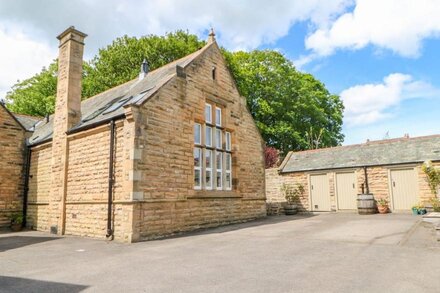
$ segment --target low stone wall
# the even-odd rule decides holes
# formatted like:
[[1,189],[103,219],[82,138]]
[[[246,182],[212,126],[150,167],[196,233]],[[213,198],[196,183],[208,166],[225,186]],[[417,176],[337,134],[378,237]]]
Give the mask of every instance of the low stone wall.
[[292,173],[280,175],[278,172],[278,168],[265,169],[266,196],[267,200],[266,204],[267,208],[267,214],[270,215],[284,214],[283,207],[286,202],[285,197],[281,189],[284,184],[295,186],[300,184],[304,187],[305,191],[303,195],[300,198],[298,205],[299,212],[307,212],[309,207],[308,186],[309,185],[306,173]]

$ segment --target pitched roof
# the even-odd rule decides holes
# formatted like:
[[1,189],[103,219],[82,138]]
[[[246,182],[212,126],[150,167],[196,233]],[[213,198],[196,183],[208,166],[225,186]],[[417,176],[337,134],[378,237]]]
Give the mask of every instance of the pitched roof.
[[[124,115],[124,107],[131,105],[141,105],[146,101],[164,85],[174,77],[177,73],[178,68],[185,68],[213,44],[209,43],[201,49],[187,56],[165,65],[148,73],[143,79],[137,78],[108,90],[83,101],[82,100],[81,107],[82,120],[68,131],[79,131],[79,130],[99,124]],[[51,115],[48,122],[40,123],[36,128],[32,136],[29,140],[29,145],[35,145],[50,140],[53,133],[53,115]]]
[[43,120],[43,117],[32,116],[23,114],[13,113],[12,114],[27,131],[31,131],[35,130],[32,128],[39,122]]
[[423,162],[427,160],[436,161],[440,161],[440,135],[433,135],[421,137],[392,139],[368,142],[362,144],[334,147],[314,150],[295,152],[290,152],[286,158],[280,169],[281,173],[320,170],[324,170],[370,166],[390,165],[410,163]]

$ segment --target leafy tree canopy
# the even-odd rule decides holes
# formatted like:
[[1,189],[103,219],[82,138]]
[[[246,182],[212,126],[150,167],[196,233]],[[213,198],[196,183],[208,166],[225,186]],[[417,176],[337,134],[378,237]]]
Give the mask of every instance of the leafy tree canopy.
[[311,75],[297,71],[291,62],[280,53],[272,50],[257,50],[250,52],[237,52],[233,53],[225,52],[225,54],[241,94],[246,97],[249,108],[267,144],[280,150],[284,155],[290,150],[299,150],[338,145],[344,140],[341,132],[343,113],[344,108],[339,96],[330,94],[323,84]]
[[[341,132],[343,105],[339,96],[330,94],[323,84],[311,75],[297,71],[291,62],[280,53],[270,50],[257,50],[250,52],[230,52],[223,50],[224,54],[242,96],[246,97],[249,108],[267,144],[280,150],[283,155],[290,150],[299,150],[338,145],[344,140]],[[139,72],[142,61],[146,59],[152,70],[194,52],[205,44],[195,36],[184,31],[177,31],[163,36],[148,35],[140,38],[124,36],[113,41],[111,45],[99,50],[98,54],[89,62],[84,63],[82,98],[87,98],[135,78]],[[7,95],[6,100],[8,108],[14,112],[42,116],[54,111],[57,77],[57,60],[31,78],[18,82]]]

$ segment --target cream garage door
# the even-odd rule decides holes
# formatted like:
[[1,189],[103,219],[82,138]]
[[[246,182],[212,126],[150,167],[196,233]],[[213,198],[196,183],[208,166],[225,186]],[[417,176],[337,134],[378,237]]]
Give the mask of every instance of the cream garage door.
[[357,209],[357,204],[356,181],[356,177],[354,172],[346,172],[344,173],[336,173],[336,191],[338,207],[339,210],[353,210]]
[[311,203],[311,211],[330,211],[331,208],[330,203],[329,185],[328,178],[326,174],[319,175],[310,175],[310,181]]
[[392,195],[393,204],[392,206],[394,210],[410,210],[412,206],[418,202],[418,187],[416,174],[415,170],[411,168],[412,169],[390,170],[391,177],[390,179]]

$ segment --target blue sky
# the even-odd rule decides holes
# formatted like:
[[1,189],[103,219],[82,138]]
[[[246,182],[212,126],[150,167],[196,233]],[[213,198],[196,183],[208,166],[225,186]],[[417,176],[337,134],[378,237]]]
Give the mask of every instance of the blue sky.
[[54,37],[71,25],[87,33],[85,58],[89,59],[115,38],[122,35],[139,36],[147,34],[161,34],[183,28],[205,39],[209,27],[215,27],[219,44],[231,50],[274,49],[281,51],[302,71],[311,73],[325,84],[332,93],[340,95],[345,105],[343,132],[346,138],[344,144],[359,143],[369,139],[381,139],[386,136],[399,137],[407,133],[411,136],[440,134],[440,59],[437,55],[440,50],[440,5],[437,0],[284,0],[271,1],[255,0],[231,0],[215,1],[189,0],[185,1],[171,0],[124,0],[91,1],[87,0],[67,1],[49,0],[31,1],[0,1],[0,98],[4,97],[6,93],[16,81],[32,76],[57,57],[57,41]]

